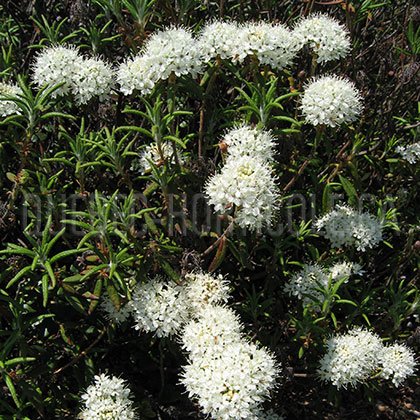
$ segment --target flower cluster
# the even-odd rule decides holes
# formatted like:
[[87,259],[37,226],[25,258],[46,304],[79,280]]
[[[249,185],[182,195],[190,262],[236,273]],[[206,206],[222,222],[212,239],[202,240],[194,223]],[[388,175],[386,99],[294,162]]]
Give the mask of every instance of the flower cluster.
[[79,416],[79,418],[87,420],[134,420],[139,418],[132,406],[133,404],[130,398],[130,391],[125,384],[125,381],[114,376],[108,376],[103,374],[95,376],[95,383],[89,386],[86,391],[81,397],[84,407]]
[[98,97],[98,99],[102,101],[108,97],[115,83],[114,78],[114,72],[110,65],[96,57],[92,58],[83,59],[77,63],[77,69],[73,76],[72,87],[72,92],[75,96],[76,102],[80,104],[86,104],[94,97]]
[[278,368],[274,359],[265,349],[259,348],[254,344],[241,340],[224,345],[222,351],[211,348],[200,357],[194,357],[188,365],[184,366],[181,382],[185,385],[190,398],[197,398],[204,414],[210,415],[212,418],[225,420],[240,419],[258,419],[261,411],[259,406],[264,399],[268,397],[270,392],[275,386]]
[[117,308],[116,306],[110,297],[108,293],[105,293],[101,300],[100,308],[106,313],[107,319],[116,324],[120,324],[128,319],[131,313],[131,304],[126,304]]
[[316,302],[322,304],[326,298],[329,286],[341,281],[347,282],[349,277],[353,274],[362,274],[361,266],[357,263],[345,262],[337,263],[330,267],[326,268],[320,266],[316,264],[305,264],[302,270],[294,274],[289,281],[284,287],[284,291],[291,296],[295,296],[302,301],[304,306],[312,305],[314,310],[320,310],[319,306],[313,304]]
[[396,152],[400,154],[402,157],[404,159],[411,164],[415,164],[416,162],[420,160],[420,142],[416,143],[415,143],[405,146],[399,146],[396,148]]
[[412,375],[415,369],[415,361],[413,353],[405,346],[397,344],[389,346],[384,346],[380,338],[375,334],[359,327],[355,327],[346,334],[332,337],[327,340],[326,347],[327,351],[321,360],[318,372],[323,380],[329,381],[338,388],[347,388],[348,385],[355,387],[358,383],[366,381],[378,371],[380,372],[380,376],[386,379],[391,378],[395,386],[399,386],[408,376]]
[[184,296],[184,291],[181,286],[172,281],[166,281],[159,277],[157,277],[144,284],[138,285],[135,290],[130,304],[135,323],[135,329],[150,332],[156,332],[157,337],[166,337],[178,333],[188,318],[189,310],[188,305]]
[[209,179],[205,187],[205,193],[209,201],[214,207],[216,212],[224,213],[233,206],[235,206],[235,221],[242,227],[246,227],[252,230],[259,230],[265,225],[270,225],[279,197],[278,192],[269,162],[273,160],[274,139],[268,131],[260,130],[244,125],[240,125],[225,133],[221,142],[227,146],[227,158],[225,166],[219,172]]
[[185,275],[185,294],[188,300],[188,303],[191,308],[196,311],[206,308],[210,305],[214,305],[228,302],[230,289],[229,283],[222,275],[214,276],[208,273],[196,272],[194,273],[189,273]]
[[215,20],[204,25],[199,34],[197,41],[199,51],[201,51],[202,59],[204,62],[208,62],[217,57],[224,59],[233,59],[235,55],[235,51],[237,50],[237,41],[239,37],[239,26],[234,22],[224,22]]
[[110,66],[98,58],[85,58],[79,55],[77,49],[71,46],[53,46],[48,48],[44,48],[38,55],[33,65],[33,80],[40,89],[48,85],[50,87],[64,83],[52,93],[53,97],[61,96],[71,93],[75,95],[76,101],[80,104],[84,104],[91,100],[95,96],[102,100],[108,97],[114,84],[114,72]]
[[[151,162],[156,166],[159,166],[165,162],[172,162],[175,158],[173,147],[169,144],[163,141],[160,145],[160,152],[157,144],[153,143],[145,147],[142,152],[140,158],[140,169],[143,174],[150,172],[152,168]],[[177,158],[179,163],[182,164],[184,162],[181,154],[177,150]]]
[[117,81],[120,87],[120,91],[125,95],[130,95],[135,89],[145,95],[151,92],[155,84],[153,76],[149,71],[149,57],[141,56],[141,55],[126,60],[125,62],[120,64],[117,73]]
[[235,160],[239,156],[256,156],[263,161],[269,162],[273,160],[273,156],[275,144],[274,138],[269,131],[260,130],[246,125],[240,125],[226,132],[221,141],[228,146],[227,150],[228,156],[232,156]]
[[347,55],[350,50],[350,41],[349,34],[346,28],[333,18],[325,14],[314,14],[300,20],[293,30],[293,36],[297,39],[300,46],[308,45],[316,55],[317,62],[320,63],[336,60]]
[[393,383],[397,388],[399,386],[404,382],[406,378],[414,374],[416,363],[413,351],[406,346],[401,344],[395,343],[394,345],[384,346],[379,357],[379,363],[381,367],[381,376],[385,379],[391,379]]
[[222,352],[227,344],[239,341],[242,337],[242,326],[236,313],[231,309],[224,306],[216,305],[210,305],[198,311],[193,319],[188,322],[183,329],[181,336],[181,347],[188,352],[191,358],[197,357],[201,357],[210,350],[214,353],[217,349]]
[[158,81],[168,79],[172,73],[179,77],[180,76],[190,74],[195,78],[202,68],[201,53],[198,47],[198,43],[194,39],[190,31],[181,27],[173,27],[168,29],[156,32],[148,38],[141,54],[121,64],[118,70],[117,77],[120,87],[121,92],[125,94],[131,94],[135,89],[139,90],[142,94],[146,94],[150,92]]
[[76,48],[71,46],[62,46],[58,45],[42,49],[40,53],[37,56],[33,65],[33,79],[36,85],[40,88],[47,86],[51,87],[64,82],[64,84],[55,90],[52,95],[53,97],[62,96],[70,92],[73,84],[73,79],[78,67],[75,64],[81,59]]
[[155,332],[158,337],[164,337],[180,333],[185,324],[203,311],[207,311],[209,307],[227,302],[229,295],[229,284],[221,275],[214,276],[200,272],[186,274],[184,283],[179,285],[172,281],[167,281],[160,277],[156,277],[143,284],[138,285],[134,291],[132,299],[127,306],[133,314],[136,329],[148,332]]
[[230,206],[235,206],[235,220],[238,225],[242,227],[246,227],[252,230],[259,230],[265,225],[269,225],[276,207],[279,196],[276,188],[275,181],[270,166],[265,162],[250,155],[246,155],[235,158],[228,159],[225,165],[220,172],[209,179],[205,187],[205,193],[208,198],[210,204],[214,206],[216,212],[225,213]]
[[353,388],[360,382],[367,380],[375,371],[378,365],[377,361],[383,347],[382,341],[376,334],[358,327],[351,329],[347,334],[332,337],[327,340],[326,347],[327,351],[321,360],[318,372],[323,380],[329,381],[338,388],[344,387],[345,388],[350,384]]
[[368,248],[372,248],[378,245],[382,240],[382,231],[383,225],[378,219],[368,213],[360,213],[345,205],[337,205],[334,209],[316,221],[315,225],[318,230],[324,229],[326,238],[330,240],[333,247],[338,248],[345,246],[355,246],[360,251],[364,251]]
[[312,80],[306,85],[301,101],[300,108],[307,122],[315,126],[320,125],[324,125],[334,127],[357,120],[362,110],[361,96],[352,82],[343,78],[336,76],[322,76]]
[[269,396],[270,390],[274,387],[279,368],[273,356],[264,349],[248,342],[243,337],[242,326],[237,315],[233,310],[222,305],[229,297],[228,282],[221,276],[216,277],[202,273],[186,274],[185,293],[191,307],[191,319],[184,327],[180,336],[181,347],[188,353],[188,364],[184,366],[181,382],[185,386],[190,397],[197,399],[204,413],[218,419],[250,419],[271,418],[268,416],[264,417],[260,406],[262,401]]
[[14,114],[19,113],[19,108],[17,104],[11,100],[7,100],[7,96],[16,96],[22,94],[21,90],[18,86],[1,82],[0,83],[0,116],[3,117]]
[[290,30],[280,24],[275,24],[261,22],[257,23],[249,23],[241,26],[238,31],[237,43],[234,57],[235,61],[241,62],[248,56],[257,58],[260,64],[267,65],[274,69],[281,69],[290,66],[298,50],[298,45]]

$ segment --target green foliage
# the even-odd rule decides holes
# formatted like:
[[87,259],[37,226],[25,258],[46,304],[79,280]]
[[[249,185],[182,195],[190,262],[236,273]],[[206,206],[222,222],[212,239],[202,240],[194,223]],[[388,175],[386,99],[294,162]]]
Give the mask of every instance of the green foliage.
[[[233,287],[230,305],[240,313],[247,337],[269,346],[283,365],[282,384],[267,406],[286,407],[291,418],[339,418],[342,411],[360,407],[366,418],[376,416],[374,403],[379,399],[404,405],[419,382],[415,377],[399,396],[378,377],[369,387],[336,392],[319,383],[315,374],[327,337],[357,325],[373,329],[386,341],[406,341],[418,352],[418,339],[420,247],[418,205],[419,164],[405,161],[396,149],[419,141],[420,107],[417,84],[419,71],[408,74],[418,63],[420,31],[407,2],[359,0],[345,2],[239,1],[94,0],[90,2],[5,2],[0,7],[0,78],[7,84],[16,80],[23,93],[0,98],[15,103],[19,112],[0,118],[0,333],[0,419],[74,419],[78,414],[81,393],[98,373],[107,372],[126,378],[133,389],[140,418],[202,418],[178,384],[179,367],[186,361],[175,344],[133,329],[129,321],[118,325],[107,318],[101,303],[107,294],[118,312],[131,298],[136,286],[159,274],[182,285],[185,273],[200,270],[224,274]],[[88,55],[104,54],[114,66],[140,50],[151,33],[170,24],[185,25],[197,32],[205,22],[221,17],[242,22],[262,19],[292,23],[311,10],[330,13],[349,26],[354,46],[350,58],[318,68],[352,78],[365,97],[362,121],[347,128],[309,127],[300,115],[299,104],[312,60],[303,50],[289,70],[277,71],[259,66],[255,60],[246,60],[242,66],[219,60],[209,64],[200,78],[176,77],[157,83],[150,95],[122,95],[116,86],[109,99],[77,106],[70,97],[55,97],[60,84],[37,90],[30,81],[35,49],[71,43]],[[203,191],[206,180],[221,168],[227,155],[221,140],[226,130],[239,122],[270,130],[276,141],[273,174],[282,196],[273,226],[263,232],[249,232],[236,226],[234,212],[218,216],[206,202]],[[364,253],[345,248],[335,249],[314,227],[314,221],[340,202],[375,215],[384,223],[383,243]],[[307,263],[328,267],[341,260],[360,264],[365,273],[317,287],[310,305],[283,293],[287,280]],[[140,157],[150,144],[156,145],[157,160],[149,156],[150,171],[142,172]],[[328,403],[328,399],[342,405],[340,409]]]

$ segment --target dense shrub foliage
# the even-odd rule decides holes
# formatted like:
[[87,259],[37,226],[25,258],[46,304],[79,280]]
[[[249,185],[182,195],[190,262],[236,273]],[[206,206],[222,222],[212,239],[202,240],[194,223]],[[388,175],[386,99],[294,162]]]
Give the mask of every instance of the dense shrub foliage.
[[80,0],[36,2],[4,0],[0,6],[0,410],[0,419],[219,419],[412,418],[419,415],[418,353],[420,345],[419,302],[420,235],[418,205],[420,146],[420,8],[410,1],[373,0],[313,1]]

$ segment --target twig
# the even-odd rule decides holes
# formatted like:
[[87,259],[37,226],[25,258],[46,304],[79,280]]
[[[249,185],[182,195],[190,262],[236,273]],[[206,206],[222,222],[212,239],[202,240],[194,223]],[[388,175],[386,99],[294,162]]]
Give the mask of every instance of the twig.
[[88,353],[90,349],[96,345],[102,338],[105,333],[106,329],[103,329],[97,338],[84,350],[78,355],[74,358],[68,363],[64,366],[54,371],[53,375],[55,375],[59,373],[78,362],[78,361]]
[[214,248],[216,248],[222,239],[227,236],[228,233],[233,229],[235,220],[233,219],[227,228],[219,238],[208,248],[202,253],[198,256],[201,258],[205,256],[211,252]]

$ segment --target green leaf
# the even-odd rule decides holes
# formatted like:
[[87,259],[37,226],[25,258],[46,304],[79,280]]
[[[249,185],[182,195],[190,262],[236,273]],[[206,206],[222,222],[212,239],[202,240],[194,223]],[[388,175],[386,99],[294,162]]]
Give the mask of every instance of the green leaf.
[[20,363],[24,363],[34,361],[37,359],[34,357],[18,357],[9,360],[4,363],[4,366],[7,367],[15,365]]
[[334,313],[332,312],[331,311],[330,315],[333,322],[335,328],[337,329],[338,326],[336,317]]
[[63,258],[65,258],[71,255],[72,255],[83,252],[89,249],[90,248],[79,248],[81,249],[76,249],[63,251],[57,254],[50,258],[50,263],[52,264],[57,261]]
[[226,237],[223,237],[220,242],[218,246],[216,254],[208,269],[209,272],[213,272],[215,270],[220,266],[223,261],[226,254],[227,244]]
[[[100,297],[102,292],[103,280],[100,278],[96,281],[93,293],[95,296],[99,298]],[[90,304],[89,306],[88,313],[91,314],[99,303],[99,300],[93,299]]]
[[300,359],[302,358],[304,353],[304,349],[303,346],[301,346],[298,353],[298,358]]
[[120,309],[120,297],[116,289],[115,288],[111,283],[107,282],[106,287],[107,292],[117,311],[121,310]]
[[48,299],[48,281],[49,277],[48,274],[44,274],[41,281],[42,285],[43,302],[43,306],[46,307]]
[[6,289],[10,287],[18,280],[22,277],[28,272],[32,271],[31,268],[31,266],[29,265],[20,270],[8,283],[6,286]]
[[5,372],[3,370],[2,375],[4,380],[17,407],[19,409],[21,408],[21,404],[17,395],[15,387],[12,380],[9,375]]
[[46,261],[44,264],[44,266],[50,278],[52,283],[52,287],[54,288],[56,284],[56,280],[54,272],[51,265],[49,261]]
[[357,203],[357,193],[354,187],[350,181],[346,178],[340,175],[339,176],[340,182],[343,187],[344,190],[349,198],[349,204],[354,205],[358,204]]
[[178,144],[184,149],[186,149],[186,145],[185,144],[182,140],[177,137],[170,135],[168,135],[164,137],[164,140],[171,140]]
[[180,281],[179,280],[179,276],[176,273],[172,267],[166,259],[162,257],[158,257],[159,264],[165,272],[170,278],[176,282]]

